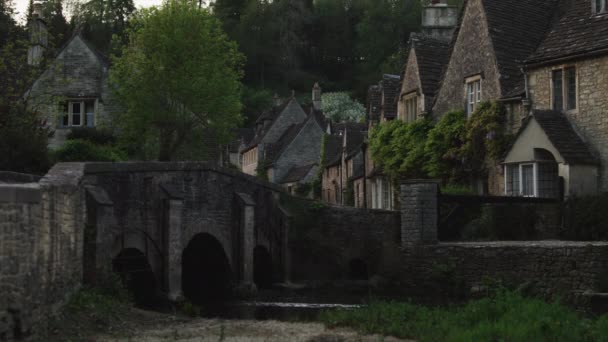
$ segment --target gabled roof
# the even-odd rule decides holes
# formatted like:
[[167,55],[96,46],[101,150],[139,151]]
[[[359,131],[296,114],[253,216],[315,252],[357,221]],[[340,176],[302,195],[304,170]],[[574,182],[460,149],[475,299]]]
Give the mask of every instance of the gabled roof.
[[295,138],[304,126],[306,121],[299,124],[293,124],[288,127],[283,134],[277,141],[278,142],[269,145],[265,156],[266,160],[271,162],[275,162],[281,154],[289,145]]
[[382,109],[385,119],[391,119],[397,117],[397,105],[398,107],[397,99],[399,95],[400,91],[400,75],[384,74],[380,84],[384,98],[384,103]]
[[434,96],[438,89],[442,71],[449,61],[449,41],[437,39],[423,34],[411,34],[410,45],[415,52],[417,59],[419,75],[422,87],[422,92],[427,95]]
[[608,54],[608,15],[592,15],[592,8],[589,0],[562,0],[562,13],[538,48],[527,58],[526,63],[532,64],[546,62],[563,58],[571,58],[583,54],[589,55],[590,54],[603,53]]
[[548,110],[536,110],[532,115],[526,119],[519,131],[518,136],[524,131],[533,118],[538,123],[547,136],[549,140],[568,164],[591,165],[598,165],[597,158],[590,152],[589,148],[580,136],[578,135],[565,115],[558,111]]
[[287,183],[298,182],[306,178],[306,177],[310,172],[317,164],[309,164],[311,165],[307,165],[299,167],[292,167],[281,181],[280,183],[283,184]]
[[524,92],[524,78],[520,68],[524,59],[534,52],[549,29],[557,9],[558,0],[482,0],[486,15],[489,32],[494,49],[499,70],[501,74],[500,80],[503,98],[506,94],[510,95],[517,91]]
[[63,45],[59,50],[56,57],[60,55],[78,36],[85,45],[98,59],[104,66],[110,66],[110,59],[91,44],[82,34],[81,30],[76,30],[72,35]]
[[[286,99],[280,106],[274,106],[270,109],[264,112],[260,116],[256,121],[256,124],[260,124],[261,128],[256,130],[254,137],[243,151],[244,152],[253,148],[257,146],[264,138],[269,131],[276,120],[287,107],[291,101],[298,101],[293,97]],[[264,121],[270,121],[270,124],[264,126]]]
[[365,139],[365,135],[362,131],[358,130],[347,130],[346,141],[346,154],[345,159],[349,159],[356,155],[360,151]]

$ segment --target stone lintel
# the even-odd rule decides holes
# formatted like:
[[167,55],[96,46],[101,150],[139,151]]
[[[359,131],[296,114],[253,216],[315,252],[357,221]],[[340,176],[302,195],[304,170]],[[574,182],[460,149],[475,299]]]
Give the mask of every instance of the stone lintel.
[[170,199],[179,200],[183,200],[184,198],[184,192],[173,184],[160,184],[161,189],[162,189],[169,198]]

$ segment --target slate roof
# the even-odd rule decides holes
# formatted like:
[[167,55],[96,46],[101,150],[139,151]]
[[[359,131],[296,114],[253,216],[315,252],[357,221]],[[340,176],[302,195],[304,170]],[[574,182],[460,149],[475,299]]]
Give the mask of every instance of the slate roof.
[[289,145],[295,138],[301,130],[304,125],[305,125],[306,121],[302,122],[304,123],[290,125],[285,131],[282,136],[278,139],[276,143],[268,144],[265,157],[267,161],[274,162]]
[[410,42],[412,50],[414,49],[417,59],[420,80],[422,85],[422,92],[427,95],[434,96],[439,87],[439,83],[443,69],[447,64],[449,60],[449,41],[441,40],[421,34],[412,34]]
[[356,130],[347,130],[346,152],[346,159],[352,158],[356,153],[360,151],[360,149],[364,142],[365,135],[362,131]]
[[299,167],[292,167],[285,176],[280,183],[282,184],[287,183],[298,182],[302,180],[308,175],[312,168],[316,166],[318,164],[309,164],[311,165],[307,165]]
[[560,154],[568,164],[589,165],[597,165],[598,161],[590,151],[589,148],[582,139],[576,132],[567,118],[560,111],[546,110],[536,110],[532,116],[527,119],[520,130],[521,133],[530,121],[532,117],[536,120]]
[[235,138],[229,145],[229,151],[234,153],[239,152],[240,146],[248,146],[250,142],[253,138],[255,133],[253,128],[239,128],[235,130]]
[[391,119],[397,117],[397,108],[398,104],[397,99],[400,93],[400,76],[398,75],[384,74],[380,84],[384,98],[384,104],[382,108],[383,114],[386,119]]
[[343,122],[339,123],[332,123],[331,126],[331,133],[334,134],[343,134],[345,130],[352,131],[366,131],[368,126],[364,123],[352,122]]
[[500,80],[503,97],[524,92],[524,78],[520,68],[523,61],[535,51],[548,31],[558,8],[558,0],[482,0],[487,19],[489,31],[501,76]]
[[367,109],[367,120],[380,120],[381,104],[381,88],[377,85],[373,85],[368,88]]
[[527,58],[526,63],[537,63],[548,62],[560,58],[565,58],[574,57],[580,54],[594,54],[599,52],[608,53],[608,14],[592,15],[591,4],[589,0],[562,0],[562,10],[563,14],[559,17],[545,38],[535,52]]
[[[290,97],[283,102],[280,106],[273,106],[270,110],[264,111],[256,121],[256,124],[262,124],[262,128],[255,131],[254,137],[243,151],[244,152],[253,148],[259,144],[267,133],[274,122],[278,117],[286,108],[292,100],[296,100],[292,97]],[[271,121],[270,125],[264,127],[263,123],[267,120]]]

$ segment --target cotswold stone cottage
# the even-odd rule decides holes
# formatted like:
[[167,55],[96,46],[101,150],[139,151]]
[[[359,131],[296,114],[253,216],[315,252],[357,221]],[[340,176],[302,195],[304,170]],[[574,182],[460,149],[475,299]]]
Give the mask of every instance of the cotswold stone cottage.
[[316,83],[312,91],[312,105],[305,107],[299,104],[294,95],[283,101],[275,96],[273,107],[260,115],[256,122],[254,138],[240,150],[241,158],[241,168],[243,172],[252,175],[265,175],[271,182],[283,184],[286,189],[295,191],[299,185],[310,183],[316,174],[326,122],[321,109],[321,88]]
[[423,115],[429,115],[436,120],[449,110],[463,110],[470,116],[481,101],[501,101],[507,109],[507,130],[518,138],[504,160],[495,161],[488,169],[488,179],[478,184],[478,192],[496,195],[553,197],[588,194],[608,189],[607,165],[608,161],[606,116],[608,84],[605,76],[608,69],[608,14],[606,0],[466,0],[450,43],[424,33],[412,36],[399,99],[399,118],[406,121],[414,120]]
[[[109,124],[111,119],[111,113],[120,110],[112,96],[108,83],[109,60],[90,45],[80,33],[75,33],[59,51],[55,59],[47,62],[47,67],[33,84],[26,96],[32,109],[43,114],[46,118],[46,126],[53,132],[49,142],[50,148],[56,148],[62,145],[71,129],[77,127],[96,127]],[[36,20],[34,20],[28,62],[35,65],[39,64],[47,43],[46,24],[40,15],[41,11],[36,7]]]

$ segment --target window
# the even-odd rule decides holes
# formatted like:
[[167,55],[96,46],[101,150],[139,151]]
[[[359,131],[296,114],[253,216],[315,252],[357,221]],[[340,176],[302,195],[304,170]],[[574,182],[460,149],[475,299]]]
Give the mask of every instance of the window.
[[592,1],[593,5],[593,13],[595,14],[599,14],[608,13],[608,0],[594,0]]
[[556,161],[536,161],[531,163],[511,164],[505,165],[505,195],[510,196],[538,197],[547,198],[558,198],[559,194],[559,182],[558,167]]
[[477,106],[481,101],[481,78],[478,77],[466,83],[467,108],[467,115],[470,116],[475,110]]
[[387,182],[382,182],[382,209],[390,209],[390,190]]
[[412,96],[410,97],[405,99],[404,104],[404,118],[403,118],[405,122],[411,122],[416,120],[418,116],[418,97],[416,96]]
[[576,69],[572,67],[563,68],[552,70],[552,105],[554,110],[571,110],[576,109],[577,104],[576,85]]
[[72,101],[68,101],[60,105],[60,117],[58,126],[62,128],[85,126],[88,127],[95,127],[95,100],[76,100]]

